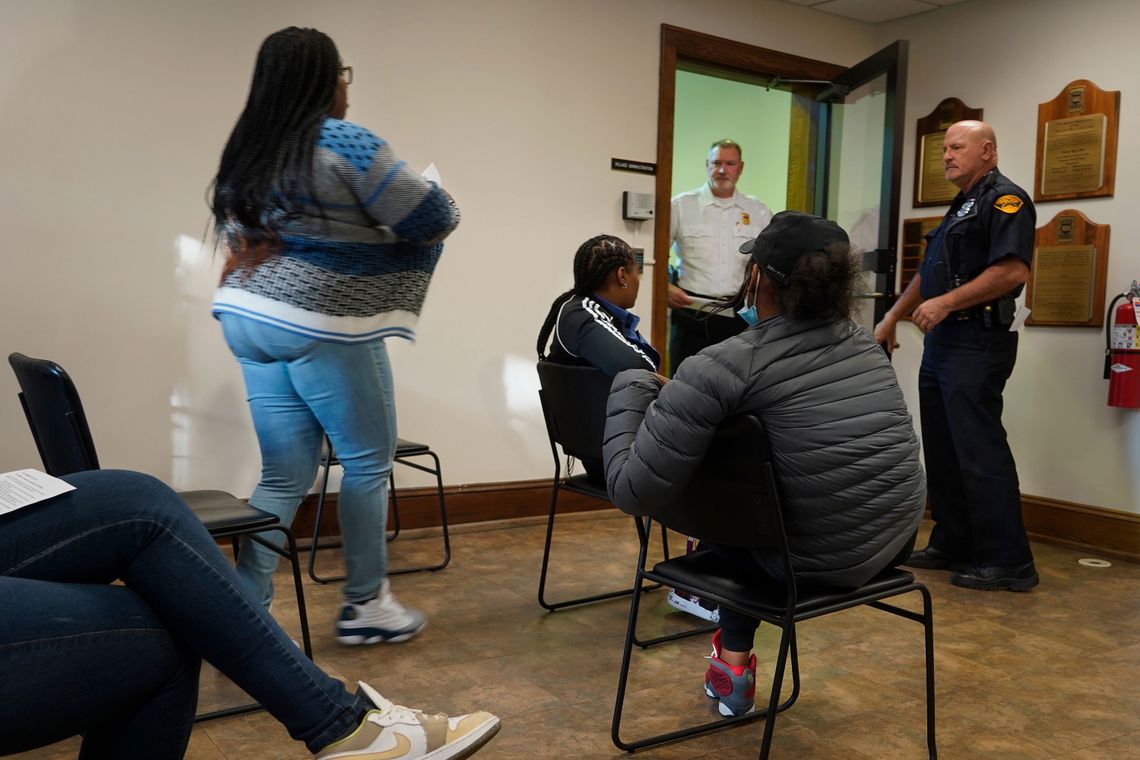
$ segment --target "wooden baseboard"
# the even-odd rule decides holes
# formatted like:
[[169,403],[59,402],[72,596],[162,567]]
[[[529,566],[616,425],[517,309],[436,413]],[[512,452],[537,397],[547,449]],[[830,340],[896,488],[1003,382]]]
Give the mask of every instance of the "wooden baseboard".
[[[1037,496],[1022,495],[1023,517],[1028,533],[1036,540],[1140,562],[1140,514],[1079,504]],[[547,515],[549,509],[550,480],[542,479],[444,487],[449,525]],[[436,492],[433,487],[398,489],[399,511],[402,529],[434,527],[440,524]],[[564,490],[559,497],[558,513],[580,512],[606,509],[598,500]],[[294,530],[301,541],[312,534],[316,497],[311,495],[305,499],[294,521]],[[322,518],[321,536],[333,536],[339,533],[335,514],[336,494],[329,494]]]
[[[552,484],[549,479],[490,483],[443,487],[449,525],[548,515]],[[401,529],[435,527],[441,525],[436,489],[432,487],[398,488],[397,495]],[[558,514],[613,508],[593,498],[569,491],[560,491],[558,505]],[[307,543],[304,538],[312,536],[317,497],[311,494],[303,502],[293,522],[293,528],[301,543]],[[321,522],[320,536],[336,536],[339,532],[336,516],[336,493],[327,495]]]
[[1030,536],[1035,539],[1072,548],[1087,550],[1140,563],[1140,514],[1022,494],[1023,521]]

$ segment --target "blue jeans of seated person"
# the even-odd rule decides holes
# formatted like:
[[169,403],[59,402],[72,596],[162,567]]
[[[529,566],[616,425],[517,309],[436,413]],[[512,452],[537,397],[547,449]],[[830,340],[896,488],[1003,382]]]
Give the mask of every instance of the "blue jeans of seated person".
[[147,475],[103,469],[65,477],[77,490],[0,517],[0,673],[0,756],[40,746],[83,732],[82,758],[133,757],[157,760],[182,757],[189,739],[196,703],[200,660],[209,661],[252,696],[314,752],[354,731],[371,705],[323,673],[293,643],[245,588],[201,523],[169,488]]
[[[328,434],[344,472],[337,503],[346,564],[345,600],[358,603],[375,597],[387,574],[386,526],[389,476],[396,447],[396,419],[393,380],[384,342],[345,344],[316,340],[241,316],[223,313],[220,318],[225,338],[241,367],[262,458],[261,477],[249,503],[278,516],[290,525],[302,498],[308,493],[317,475],[324,433]],[[273,595],[273,574],[280,556],[255,542],[244,541],[236,570],[262,602],[268,605]]]

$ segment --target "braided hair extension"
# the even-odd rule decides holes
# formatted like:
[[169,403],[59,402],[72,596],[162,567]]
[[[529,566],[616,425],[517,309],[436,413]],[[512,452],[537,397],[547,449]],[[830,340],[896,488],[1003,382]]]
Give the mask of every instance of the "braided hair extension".
[[537,353],[540,360],[545,359],[547,343],[557,317],[558,311],[568,298],[588,295],[602,286],[610,273],[622,266],[632,267],[635,263],[635,256],[629,245],[618,237],[607,235],[600,235],[585,241],[578,249],[573,262],[574,284],[572,289],[561,294],[554,300],[539,333],[537,343]]
[[312,174],[314,148],[319,132],[334,103],[340,58],[333,40],[316,29],[290,27],[269,35],[260,46],[247,101],[222,153],[219,170],[212,184],[211,205],[216,236],[227,245],[229,256],[223,277],[238,268],[252,268],[278,251],[281,241],[274,224],[298,212],[293,199],[300,195],[315,199]]

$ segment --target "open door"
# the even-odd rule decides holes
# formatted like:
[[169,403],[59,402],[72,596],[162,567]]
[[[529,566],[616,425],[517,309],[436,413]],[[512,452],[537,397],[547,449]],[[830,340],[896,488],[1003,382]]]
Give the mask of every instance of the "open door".
[[907,43],[900,40],[849,68],[662,24],[658,119],[656,203],[653,257],[647,262],[652,283],[651,342],[662,351],[668,344],[667,294],[670,240],[670,199],[672,194],[677,67],[738,80],[763,81],[765,87],[784,89],[791,93],[787,171],[787,207],[832,218],[851,234],[853,242],[865,251],[864,309],[857,319],[870,330],[894,300],[895,292]]
[[835,221],[848,232],[854,245],[865,252],[862,303],[856,320],[870,332],[894,301],[898,246],[900,190],[908,42],[897,41],[833,78],[832,84],[815,97],[821,105],[818,116],[818,151],[815,205],[816,213]]

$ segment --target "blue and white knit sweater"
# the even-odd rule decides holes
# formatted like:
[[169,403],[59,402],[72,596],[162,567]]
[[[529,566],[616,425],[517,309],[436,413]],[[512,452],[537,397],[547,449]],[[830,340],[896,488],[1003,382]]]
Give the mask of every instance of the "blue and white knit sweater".
[[313,184],[320,206],[308,199],[293,199],[302,212],[285,219],[276,227],[282,238],[282,250],[251,270],[235,271],[224,278],[215,296],[212,312],[237,314],[305,335],[334,342],[356,343],[394,336],[411,339],[445,237],[459,224],[459,210],[444,192],[399,161],[385,141],[359,125],[329,117],[323,125],[314,154]]

